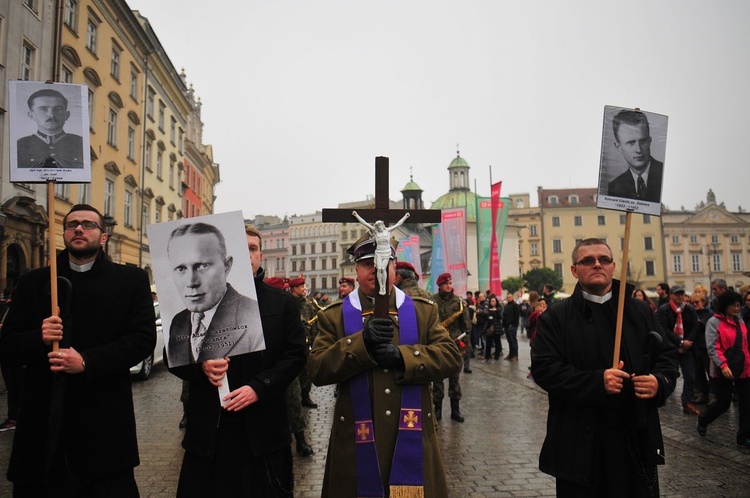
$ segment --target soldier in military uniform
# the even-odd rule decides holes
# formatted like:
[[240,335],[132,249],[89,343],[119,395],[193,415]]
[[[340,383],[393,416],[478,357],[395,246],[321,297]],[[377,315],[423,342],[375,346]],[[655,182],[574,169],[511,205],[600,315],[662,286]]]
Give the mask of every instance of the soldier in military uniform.
[[[451,338],[456,341],[458,337],[471,328],[467,306],[463,306],[463,300],[454,294],[452,282],[452,277],[450,273],[443,273],[437,278],[438,293],[433,295],[432,299],[438,304],[440,320],[448,330]],[[464,422],[464,417],[460,410],[460,401],[462,394],[459,379],[459,372],[449,378],[449,395],[451,407],[451,419],[458,422]],[[442,379],[433,382],[433,393],[436,419],[440,420],[442,416],[442,404],[444,396],[444,383]]]
[[342,300],[355,289],[355,280],[350,277],[343,277],[339,279],[339,285],[338,290],[339,300]]
[[[305,280],[303,277],[289,279],[290,293],[298,299],[301,315],[301,320],[306,333],[307,344],[311,346],[314,339],[316,329],[313,318],[320,309],[319,305],[313,299],[309,299],[306,295]],[[314,409],[319,406],[311,400],[310,396],[312,385],[305,367],[300,374],[299,379],[301,394],[301,403],[303,407]]]
[[446,498],[448,490],[431,407],[429,382],[459,372],[461,367],[460,352],[439,320],[435,303],[419,297],[412,298],[393,286],[395,275],[395,250],[387,264],[387,295],[390,318],[373,318],[374,298],[379,294],[374,262],[375,242],[368,234],[347,251],[354,256],[359,287],[342,301],[336,302],[318,314],[318,332],[309,359],[310,376],[317,385],[339,384],[339,394],[336,403],[321,496],[325,498],[353,498],[359,496],[421,496],[433,498]]
[[396,263],[396,270],[395,285],[404,292],[404,293],[413,297],[422,297],[428,300],[432,301],[432,295],[427,291],[418,285],[418,281],[420,277],[411,263],[400,261]]

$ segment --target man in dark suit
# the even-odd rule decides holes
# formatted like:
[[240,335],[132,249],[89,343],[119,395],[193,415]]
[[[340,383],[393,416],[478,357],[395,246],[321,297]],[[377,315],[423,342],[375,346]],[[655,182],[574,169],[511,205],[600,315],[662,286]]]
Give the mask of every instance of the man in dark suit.
[[98,496],[133,498],[139,496],[134,474],[139,457],[129,368],[154,352],[156,337],[154,308],[147,274],[142,269],[110,262],[102,249],[107,239],[101,214],[90,205],[75,205],[63,220],[63,237],[65,248],[57,257],[58,278],[63,277],[58,288],[60,316],[53,315],[50,309],[50,269],[41,268],[24,275],[13,293],[13,300],[0,337],[0,347],[17,367],[24,366],[24,391],[7,476],[14,484],[13,497]]
[[83,168],[83,141],[81,136],[64,132],[63,128],[70,115],[67,99],[58,91],[50,89],[43,89],[34,93],[28,98],[29,118],[36,122],[38,128],[37,132],[32,135],[19,139],[17,143],[17,168]]
[[622,110],[613,118],[613,128],[615,139],[615,146],[621,153],[629,166],[628,170],[610,182],[608,186],[608,195],[652,202],[660,202],[663,173],[663,163],[656,160],[650,154],[651,137],[649,124],[646,115],[638,111]]
[[227,277],[232,268],[233,258],[227,255],[225,239],[222,234],[215,226],[204,223],[193,223],[180,226],[172,232],[167,248],[172,274],[180,296],[186,308],[175,316],[171,323],[168,345],[169,365],[177,366],[264,349],[264,341],[261,330],[257,301],[239,294],[227,281]]

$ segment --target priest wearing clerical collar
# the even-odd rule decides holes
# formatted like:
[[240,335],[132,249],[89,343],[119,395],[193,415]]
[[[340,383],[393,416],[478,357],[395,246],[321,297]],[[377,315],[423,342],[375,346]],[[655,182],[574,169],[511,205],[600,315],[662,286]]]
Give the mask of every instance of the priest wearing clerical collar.
[[448,497],[448,491],[438,443],[429,387],[431,381],[457,374],[462,364],[460,351],[439,321],[437,305],[426,299],[408,296],[394,286],[395,272],[395,250],[391,246],[387,267],[387,297],[389,304],[389,318],[373,318],[374,301],[378,293],[378,280],[374,262],[376,241],[367,234],[348,249],[355,262],[358,288],[344,298],[318,313],[318,333],[310,353],[308,370],[315,385],[339,384],[321,497],[352,498],[361,496]]
[[[650,497],[659,495],[657,465],[664,463],[664,448],[657,409],[673,391],[678,376],[676,350],[665,337],[647,303],[625,296],[620,357],[617,368],[612,368],[620,282],[612,278],[616,267],[611,249],[604,240],[590,238],[579,242],[573,250],[571,272],[579,280],[571,297],[552,305],[540,318],[532,351],[531,371],[534,379],[549,394],[548,430],[540,455],[540,470],[557,478],[557,496],[586,497],[609,496]],[[633,295],[630,288],[625,295]]]
[[17,146],[17,168],[83,168],[83,141],[81,136],[65,132],[63,128],[70,115],[67,99],[60,92],[50,89],[42,89],[32,94],[28,99],[28,117],[37,124],[37,133],[18,139]]

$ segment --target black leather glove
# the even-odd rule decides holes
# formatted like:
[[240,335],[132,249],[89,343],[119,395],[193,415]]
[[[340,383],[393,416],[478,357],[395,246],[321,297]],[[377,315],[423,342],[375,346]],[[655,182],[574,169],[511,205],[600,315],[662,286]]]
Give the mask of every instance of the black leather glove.
[[365,324],[363,331],[363,338],[367,351],[372,355],[373,347],[379,344],[386,344],[391,342],[393,338],[393,324],[391,320],[387,318],[374,318]]
[[372,353],[371,352],[373,358],[381,367],[403,369],[405,368],[403,358],[398,347],[391,343],[386,344],[379,344],[374,347]]

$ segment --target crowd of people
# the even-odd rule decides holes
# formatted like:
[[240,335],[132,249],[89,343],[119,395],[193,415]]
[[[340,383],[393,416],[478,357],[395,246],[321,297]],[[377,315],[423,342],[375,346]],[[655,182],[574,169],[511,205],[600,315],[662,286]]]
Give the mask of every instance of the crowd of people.
[[[306,288],[304,278],[266,277],[262,267],[261,234],[249,225],[245,227],[266,349],[219,359],[193,360],[168,367],[185,385],[184,454],[176,496],[293,496],[292,437],[301,458],[315,454],[305,435],[307,410],[317,409],[311,386],[336,384],[336,398],[322,496],[448,496],[445,473],[438,446],[437,423],[442,420],[444,397],[449,397],[451,422],[463,423],[461,374],[472,374],[471,360],[518,362],[518,335],[525,334],[531,345],[530,377],[549,394],[548,431],[541,451],[539,469],[557,478],[557,496],[658,496],[657,466],[665,460],[658,412],[682,375],[681,409],[694,417],[699,436],[737,400],[739,408],[738,448],[750,449],[750,358],[747,335],[750,312],[750,287],[734,291],[720,278],[689,293],[680,285],[659,284],[655,303],[645,292],[614,280],[615,263],[606,241],[585,238],[573,250],[571,271],[578,282],[572,296],[559,300],[552,285],[526,293],[467,292],[465,297],[455,295],[451,273],[436,276],[437,293],[430,294],[419,285],[420,276],[409,262],[395,262],[395,248],[381,261],[376,258],[377,239],[366,235],[349,248],[357,278],[341,277],[336,302]],[[16,430],[8,473],[16,496],[139,496],[132,467],[139,465],[129,367],[153,351],[155,335],[153,307],[147,276],[140,270],[113,264],[101,250],[106,241],[101,214],[89,205],[75,206],[63,219],[65,250],[58,258],[62,300],[59,313],[53,313],[42,289],[50,285],[49,269],[24,276],[10,301],[8,290],[1,301],[0,359],[6,379],[23,366],[25,387],[32,387],[36,396],[12,400],[9,387],[8,418],[0,430]],[[620,357],[613,361],[617,296],[622,285],[625,295]],[[187,231],[183,234],[219,243],[202,258],[229,260],[219,234]],[[115,300],[104,290],[114,278],[126,299]],[[387,292],[381,293],[380,264],[385,264]],[[216,390],[227,381],[230,393],[220,400]],[[121,406],[116,417],[104,412],[110,405]],[[613,446],[629,449],[624,456],[606,449]],[[196,260],[184,266],[197,269],[207,265]],[[232,288],[222,280],[225,298]],[[102,329],[112,315],[117,323]]]

